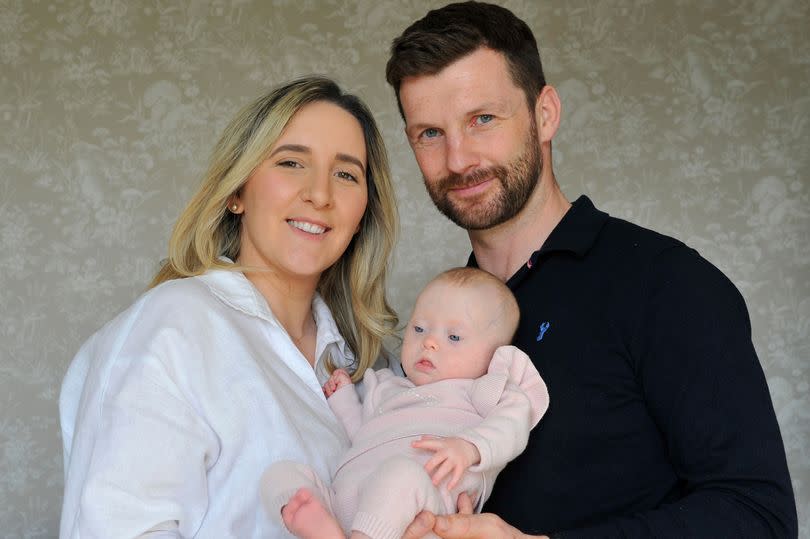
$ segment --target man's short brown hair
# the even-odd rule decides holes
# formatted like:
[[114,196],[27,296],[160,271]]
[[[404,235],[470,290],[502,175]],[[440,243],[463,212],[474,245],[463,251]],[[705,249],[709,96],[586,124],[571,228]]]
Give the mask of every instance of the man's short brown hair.
[[400,98],[400,85],[406,77],[437,74],[453,62],[481,48],[486,48],[502,53],[506,60],[513,83],[524,92],[529,107],[533,108],[540,91],[546,84],[535,38],[529,26],[506,8],[482,2],[470,1],[451,4],[431,11],[410,26],[392,42],[391,55],[386,67],[386,80],[394,88],[400,113],[404,116]]

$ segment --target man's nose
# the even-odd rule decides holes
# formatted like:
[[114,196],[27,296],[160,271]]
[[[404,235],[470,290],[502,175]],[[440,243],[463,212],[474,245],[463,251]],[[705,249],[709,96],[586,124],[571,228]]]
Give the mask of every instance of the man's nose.
[[453,134],[447,135],[447,145],[446,166],[449,171],[461,175],[463,175],[477,167],[479,163],[479,157],[473,141],[462,132]]

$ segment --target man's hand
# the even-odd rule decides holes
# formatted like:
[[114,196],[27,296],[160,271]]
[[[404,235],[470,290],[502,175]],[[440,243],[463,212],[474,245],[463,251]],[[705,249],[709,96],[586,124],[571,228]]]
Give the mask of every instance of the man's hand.
[[337,390],[344,386],[352,383],[350,377],[346,371],[342,369],[336,369],[331,375],[330,377],[323,386],[324,395],[328,398]]
[[[403,535],[403,539],[421,539],[429,530],[444,539],[549,539],[546,535],[538,536],[526,535],[506,523],[498,516],[488,513],[474,515],[464,514],[455,514],[438,516],[423,510],[416,518]],[[428,526],[433,523],[432,531]]]
[[548,539],[548,536],[532,536],[526,535],[506,523],[499,517],[490,513],[471,515],[459,514],[436,516],[433,532],[444,539],[527,539],[534,537],[541,539]]
[[460,438],[453,437],[443,438],[438,438],[423,436],[418,440],[411,443],[414,448],[430,451],[434,453],[424,466],[430,476],[434,485],[439,485],[444,478],[450,475],[450,479],[447,486],[448,490],[451,490],[457,485],[463,474],[469,467],[480,462],[480,453],[474,445]]
[[[426,535],[432,531],[436,521],[436,516],[432,513],[428,511],[422,511],[416,516],[403,535],[401,539],[421,539]],[[457,501],[457,509],[459,514],[466,515],[472,515],[473,511],[473,503],[472,498],[477,496],[470,496],[466,491],[459,494]]]
[[523,534],[493,514],[486,514],[472,515],[473,508],[472,499],[465,493],[460,493],[458,500],[458,514],[451,515],[437,516],[427,511],[420,512],[406,530],[402,539],[422,539],[427,533],[432,532],[444,539],[548,539],[546,535],[538,536],[531,536]]

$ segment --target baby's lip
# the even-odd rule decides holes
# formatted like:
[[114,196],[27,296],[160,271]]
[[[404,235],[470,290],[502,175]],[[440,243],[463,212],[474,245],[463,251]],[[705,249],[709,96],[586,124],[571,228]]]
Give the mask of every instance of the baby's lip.
[[417,370],[424,371],[429,371],[435,369],[434,365],[429,359],[425,358],[420,358],[414,365]]

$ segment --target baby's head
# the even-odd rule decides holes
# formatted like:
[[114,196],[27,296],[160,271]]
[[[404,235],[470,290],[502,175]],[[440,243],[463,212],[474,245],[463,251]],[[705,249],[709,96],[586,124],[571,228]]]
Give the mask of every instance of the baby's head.
[[405,330],[402,348],[401,363],[407,377],[416,385],[454,378],[478,378],[486,373],[491,359],[496,348],[510,343],[517,328],[519,317],[518,305],[509,288],[496,277],[485,271],[473,268],[454,268],[440,274],[429,283],[418,296],[414,310]]

